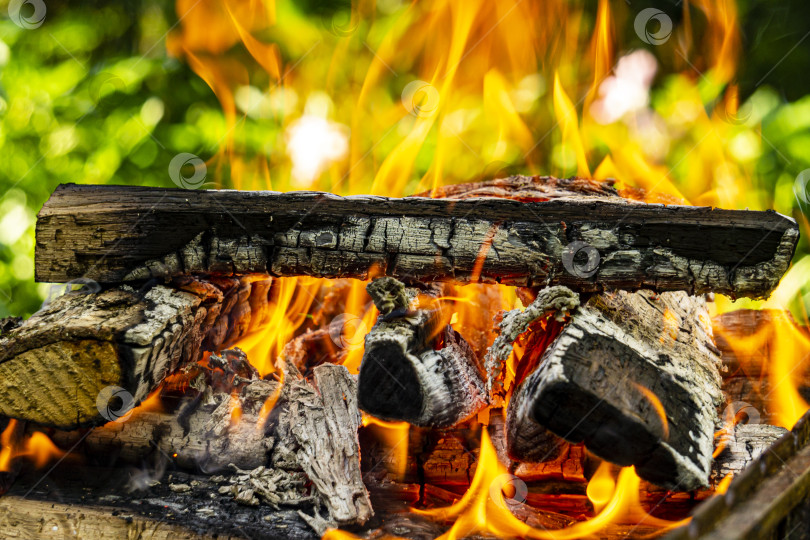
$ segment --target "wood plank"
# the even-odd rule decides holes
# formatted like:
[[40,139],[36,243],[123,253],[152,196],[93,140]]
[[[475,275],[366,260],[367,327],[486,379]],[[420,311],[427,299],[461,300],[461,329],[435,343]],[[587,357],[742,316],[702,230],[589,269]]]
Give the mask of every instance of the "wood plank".
[[[86,186],[69,184],[58,187],[37,217],[36,276],[39,281],[63,282],[82,277],[106,283],[194,273],[298,275],[365,278],[374,273],[421,281],[495,282],[521,286],[565,285],[580,291],[598,291],[606,288],[702,291],[714,291],[735,296],[765,297],[772,291],[790,263],[799,234],[795,221],[771,211],[759,212],[638,203],[614,197],[582,195],[535,202],[487,198],[452,200],[415,197],[400,199],[366,196],[343,197],[314,191],[289,193],[189,190],[123,186]],[[597,251],[596,268],[575,259],[583,245]]]

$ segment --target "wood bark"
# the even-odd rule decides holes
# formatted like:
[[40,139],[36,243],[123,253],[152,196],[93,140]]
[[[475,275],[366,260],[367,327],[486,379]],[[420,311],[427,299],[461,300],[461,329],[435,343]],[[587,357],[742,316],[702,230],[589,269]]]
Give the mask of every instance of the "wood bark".
[[538,368],[516,389],[509,406],[507,437],[513,454],[519,448],[524,424],[537,423],[570,442],[584,442],[589,450],[608,461],[623,465],[634,465],[641,478],[673,490],[688,491],[708,484],[717,407],[722,401],[719,370],[720,360],[713,343],[704,301],[681,292],[655,294],[649,291],[629,292],[596,295],[574,312],[569,324],[546,352]]
[[285,393],[285,402],[280,413],[278,432],[282,442],[290,440],[284,433],[291,433],[294,443],[288,446],[289,453],[294,453],[298,462],[319,493],[334,523],[341,525],[365,523],[374,513],[360,470],[360,451],[357,431],[361,423],[361,416],[357,404],[357,383],[344,366],[325,364],[313,368],[313,384],[303,379],[290,381]]
[[359,406],[365,411],[382,419],[404,421],[420,426],[445,427],[461,422],[481,410],[487,403],[483,369],[467,342],[443,320],[440,305],[410,308],[404,285],[393,278],[385,277],[371,282],[367,288],[381,313],[377,321],[365,338],[365,348],[358,379]]
[[230,278],[201,281],[182,278],[172,285],[148,285],[139,291],[125,285],[95,293],[76,292],[63,295],[36,313],[29,319],[0,337],[0,414],[62,429],[102,424],[124,415],[158,386],[165,376],[184,364],[196,362],[203,352],[219,349],[227,339],[238,337],[252,325],[259,325],[264,315],[259,307],[267,304],[268,282],[249,277],[242,281]]
[[[367,278],[372,275],[387,275],[418,281],[494,282],[522,286],[565,285],[579,291],[598,291],[606,288],[705,291],[715,291],[734,296],[767,297],[789,265],[799,235],[795,221],[775,213],[636,203],[616,197],[582,195],[528,203],[494,198],[455,200],[419,198],[347,197],[312,192],[286,193],[164,189],[139,187],[62,185],[37,215],[36,278],[41,281],[64,282],[81,276],[105,283],[198,273],[296,275]],[[575,258],[584,245],[592,259],[584,266]]]

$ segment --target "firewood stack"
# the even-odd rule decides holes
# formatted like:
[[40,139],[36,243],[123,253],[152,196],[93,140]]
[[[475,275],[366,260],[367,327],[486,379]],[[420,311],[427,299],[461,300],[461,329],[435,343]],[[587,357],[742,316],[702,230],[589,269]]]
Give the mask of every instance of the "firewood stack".
[[[481,419],[490,426],[500,459],[523,477],[575,476],[583,482],[587,454],[635,470],[650,485],[680,493],[715,486],[726,473],[741,470],[782,432],[767,426],[727,428],[720,453],[716,436],[732,384],[723,370],[733,352],[714,338],[705,293],[718,292],[736,297],[767,298],[789,266],[798,237],[796,222],[779,214],[641,203],[621,196],[611,183],[580,179],[514,178],[446,188],[439,198],[340,197],[316,193],[217,192],[72,185],[60,186],[37,217],[36,276],[43,282],[92,282],[99,290],[70,292],[50,303],[28,320],[4,324],[0,339],[0,415],[28,422],[27,432],[46,431],[58,445],[98,456],[114,453],[127,462],[143,460],[159,451],[179,466],[221,476],[218,493],[246,506],[292,506],[319,535],[334,526],[374,523],[368,476],[361,473],[360,412],[444,435],[419,458],[423,481],[440,455],[468,459],[444,444],[463,444],[452,433]],[[351,376],[335,350],[310,359],[328,334],[322,329],[299,335],[276,361],[278,376],[261,378],[240,349],[226,348],[271,320],[270,293],[276,276],[372,279],[366,289],[380,316],[368,332],[359,376]],[[485,332],[468,333],[452,324],[452,288],[464,283],[516,285],[525,308],[502,313],[491,305],[480,307]],[[132,410],[171,376],[185,381],[170,411]],[[423,491],[423,500],[446,496],[437,488]],[[485,418],[503,408],[505,421]]]

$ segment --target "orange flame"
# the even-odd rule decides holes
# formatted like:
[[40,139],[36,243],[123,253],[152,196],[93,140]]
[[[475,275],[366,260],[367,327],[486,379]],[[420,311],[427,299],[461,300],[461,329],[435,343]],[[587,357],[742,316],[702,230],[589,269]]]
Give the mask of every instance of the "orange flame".
[[25,436],[21,431],[22,425],[15,419],[11,419],[0,437],[0,472],[10,471],[12,464],[16,459],[25,458],[33,462],[36,468],[44,467],[49,462],[65,455],[44,433],[36,432]]
[[408,444],[410,428],[410,424],[406,422],[394,422],[384,421],[367,414],[363,413],[362,418],[362,425],[365,427],[370,427],[389,449],[389,455],[391,459],[391,472],[395,474],[397,479],[400,480],[404,478],[407,466],[408,450]]
[[455,520],[453,526],[439,538],[453,540],[479,532],[492,534],[501,537],[519,537],[543,540],[564,540],[584,538],[598,532],[606,527],[623,519],[631,518],[636,523],[645,523],[668,528],[682,525],[685,521],[673,522],[652,517],[641,509],[638,494],[640,481],[632,468],[623,468],[615,482],[615,488],[608,492],[603,470],[589,494],[599,501],[601,509],[594,518],[559,530],[542,530],[531,527],[522,522],[509,511],[505,498],[505,487],[514,479],[500,462],[486,430],[482,434],[479,458],[470,488],[460,500],[448,507],[426,510],[412,509],[415,513],[440,520]]

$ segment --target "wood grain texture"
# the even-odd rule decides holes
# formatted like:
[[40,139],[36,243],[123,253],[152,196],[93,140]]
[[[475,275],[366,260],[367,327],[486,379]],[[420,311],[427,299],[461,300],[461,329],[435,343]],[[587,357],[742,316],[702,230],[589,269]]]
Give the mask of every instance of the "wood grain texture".
[[[766,297],[787,269],[800,233],[794,220],[772,212],[754,212],[671,205],[644,204],[613,197],[580,195],[528,203],[487,197],[460,200],[358,196],[347,197],[311,192],[290,193],[187,190],[113,186],[68,185],[59,186],[40,212],[37,219],[36,276],[39,281],[64,282],[81,276],[106,283],[194,273],[300,275],[367,278],[370,273],[420,281],[442,280],[493,282],[522,286],[565,285],[579,291],[598,291],[606,288],[702,291],[715,291],[733,296]],[[577,250],[580,242],[598,250],[598,267],[594,273],[565,269],[566,250]]]

